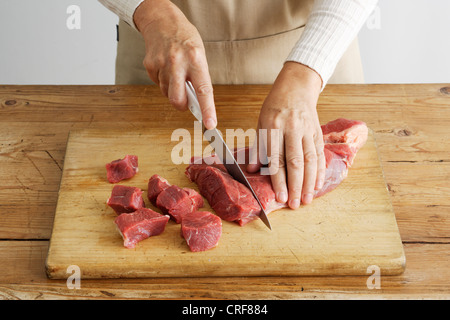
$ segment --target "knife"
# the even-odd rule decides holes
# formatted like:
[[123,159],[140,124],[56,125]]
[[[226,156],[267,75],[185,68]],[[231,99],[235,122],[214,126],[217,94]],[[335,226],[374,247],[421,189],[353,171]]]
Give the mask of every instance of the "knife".
[[233,178],[247,187],[251,192],[261,208],[261,212],[259,217],[268,228],[272,230],[271,226],[266,213],[259,199],[241,169],[235,158],[223,139],[220,133],[217,129],[206,130],[203,124],[201,111],[196,94],[191,82],[186,81],[186,89],[189,109],[194,116],[202,125],[204,136],[214,148],[216,154],[229,173]]

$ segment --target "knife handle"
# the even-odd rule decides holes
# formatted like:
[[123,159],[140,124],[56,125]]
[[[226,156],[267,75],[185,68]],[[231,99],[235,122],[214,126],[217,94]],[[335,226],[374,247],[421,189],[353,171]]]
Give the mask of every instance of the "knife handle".
[[200,106],[196,95],[195,90],[192,85],[189,81],[186,81],[186,89],[188,101],[188,105],[189,109],[198,121],[202,122],[202,114]]

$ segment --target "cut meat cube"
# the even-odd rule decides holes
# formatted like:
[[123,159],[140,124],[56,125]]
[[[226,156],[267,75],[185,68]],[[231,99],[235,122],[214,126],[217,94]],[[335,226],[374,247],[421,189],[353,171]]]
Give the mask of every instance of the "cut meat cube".
[[149,179],[148,186],[148,198],[151,203],[156,206],[156,200],[158,196],[163,190],[167,189],[170,185],[168,181],[160,176],[156,174]]
[[142,197],[142,190],[138,188],[134,187],[119,185],[114,185],[110,198],[107,201],[107,203],[117,214],[134,212],[138,209],[146,206]]
[[[197,184],[200,192],[207,200],[216,213],[224,220],[237,222],[241,226],[257,218],[260,213],[260,208],[249,189],[232,178],[227,172],[224,166],[218,161],[216,156],[190,159],[191,163],[185,171],[189,179]],[[330,122],[322,126],[324,141],[324,152],[326,160],[326,169],[324,185],[321,190],[314,191],[316,198],[334,189],[345,179],[348,173],[348,169],[352,164],[356,154],[367,140],[368,130],[365,122],[343,119],[342,118]],[[254,174],[246,173],[245,164],[241,164],[242,168],[265,210],[268,213],[287,206],[287,204],[277,202],[275,196],[269,176],[263,176],[258,173]],[[235,152],[236,159],[248,159],[248,148],[242,148]],[[241,152],[246,152],[246,157],[237,156]],[[215,157],[216,161],[210,158]]]
[[141,208],[131,213],[122,213],[114,221],[117,226],[119,231],[123,238],[125,248],[134,248],[137,243],[152,236],[160,235],[164,231],[170,216],[166,216],[147,208]]
[[217,246],[222,233],[222,223],[220,218],[210,212],[204,211],[196,211],[185,215],[181,223],[181,233],[191,251],[196,252],[208,250]]
[[149,179],[148,186],[148,198],[151,202],[154,205],[160,209],[165,213],[170,215],[175,222],[180,223],[183,216],[188,213],[195,211],[203,206],[204,204],[202,196],[194,190],[189,188],[181,188],[171,184],[164,178],[156,174]]
[[188,188],[183,188],[183,192],[184,190],[188,195],[192,202],[191,207],[191,212],[195,211],[200,208],[204,206],[204,202],[202,196],[196,191],[192,189]]
[[195,191],[191,189],[185,190],[175,185],[171,185],[171,186],[165,189],[159,194],[157,198],[156,205],[164,213],[170,215],[173,220],[177,223],[181,223],[183,216],[194,211],[203,206],[203,198]]
[[134,155],[126,155],[125,158],[112,161],[111,163],[106,164],[107,178],[110,183],[116,183],[126,179],[132,178],[138,171],[138,157]]

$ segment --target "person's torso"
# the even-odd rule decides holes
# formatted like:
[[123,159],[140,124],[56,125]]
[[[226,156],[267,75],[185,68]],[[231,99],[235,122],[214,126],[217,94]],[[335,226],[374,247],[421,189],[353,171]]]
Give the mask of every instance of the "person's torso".
[[[186,16],[189,21],[196,27],[203,40],[212,84],[272,84],[280,71],[288,55],[302,34],[310,12],[313,6],[314,0],[171,0]],[[138,32],[122,21],[119,22],[120,37],[117,54],[116,67],[116,84],[152,84],[142,63],[145,55],[145,46],[142,38]],[[344,60],[346,65],[338,66],[339,76],[334,75],[331,81],[340,82],[360,82],[362,72],[357,44],[353,43],[353,48]],[[352,65],[357,67],[348,68]]]
[[185,14],[189,21],[195,25],[204,41],[226,41],[245,40],[266,37],[296,29],[305,25],[309,14],[312,8],[314,0],[173,0],[172,2],[179,7],[181,11]]

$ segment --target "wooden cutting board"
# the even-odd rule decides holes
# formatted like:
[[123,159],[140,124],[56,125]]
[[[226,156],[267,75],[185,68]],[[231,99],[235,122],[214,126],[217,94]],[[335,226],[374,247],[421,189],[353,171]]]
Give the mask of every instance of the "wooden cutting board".
[[[370,130],[367,143],[359,152],[346,180],[335,190],[296,210],[284,209],[271,213],[269,217],[273,230],[269,231],[259,219],[241,227],[231,222],[223,221],[223,232],[218,247],[204,252],[190,252],[184,240],[180,235],[180,225],[170,220],[163,234],[142,241],[133,249],[126,249],[113,221],[117,215],[105,204],[113,187],[106,179],[105,164],[128,154],[139,155],[139,173],[131,179],[119,183],[143,189],[147,206],[154,209],[146,198],[147,184],[149,177],[157,172],[171,183],[183,187],[198,188],[185,177],[186,164],[174,165],[171,160],[172,150],[180,141],[171,141],[172,130],[150,130],[143,132],[124,132],[97,130],[72,131],[69,136],[53,229],[46,265],[47,273],[50,278],[59,279],[67,278],[73,272],[67,268],[76,264],[80,269],[82,278],[186,277],[191,276],[271,276],[322,275],[367,275],[373,273],[372,265],[379,266],[381,275],[401,274],[405,267],[405,255],[380,164],[373,134]],[[203,210],[211,210],[207,201]]]

